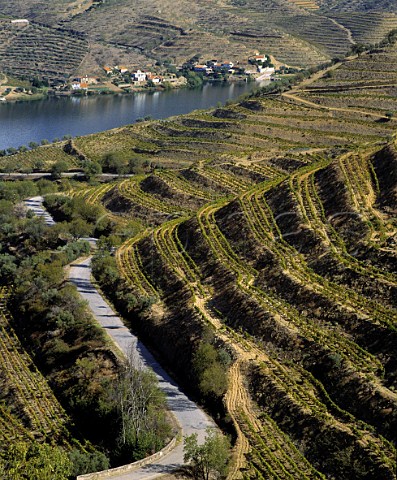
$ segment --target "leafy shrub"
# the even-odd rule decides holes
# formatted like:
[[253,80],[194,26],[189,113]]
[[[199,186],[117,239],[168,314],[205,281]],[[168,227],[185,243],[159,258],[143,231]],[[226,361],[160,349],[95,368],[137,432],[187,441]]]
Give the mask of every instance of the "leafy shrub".
[[72,464],[72,475],[75,476],[82,475],[88,473],[100,471],[105,470],[109,468],[109,459],[102,453],[97,451],[93,452],[82,452],[81,450],[74,448],[69,454],[69,458]]

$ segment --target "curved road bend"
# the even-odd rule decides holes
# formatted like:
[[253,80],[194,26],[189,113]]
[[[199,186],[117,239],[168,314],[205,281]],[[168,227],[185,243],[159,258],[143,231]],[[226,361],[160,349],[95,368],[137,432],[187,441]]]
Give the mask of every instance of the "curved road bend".
[[[204,440],[207,427],[213,427],[214,423],[204,412],[181,391],[178,386],[164,370],[138,338],[131,333],[107,302],[102,297],[91,282],[91,257],[72,264],[69,273],[69,279],[76,287],[81,296],[86,300],[96,319],[124,354],[129,355],[132,348],[144,366],[152,368],[158,379],[161,390],[165,393],[169,409],[174,415],[182,429],[183,437],[197,432],[200,443]],[[165,455],[162,459],[131,472],[110,477],[121,480],[149,480],[171,472],[183,465],[183,444],[179,443],[169,454]],[[43,200],[40,196],[24,201],[27,208],[32,209],[36,214],[45,218],[47,224],[52,225],[54,221],[42,205]]]

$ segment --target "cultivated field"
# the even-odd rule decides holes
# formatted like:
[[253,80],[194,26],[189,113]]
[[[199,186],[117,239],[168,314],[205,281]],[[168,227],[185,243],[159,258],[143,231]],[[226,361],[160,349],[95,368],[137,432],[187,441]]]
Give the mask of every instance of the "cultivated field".
[[[10,313],[6,307],[7,291],[4,287],[0,287],[0,368],[1,400],[7,402],[0,405],[0,437],[3,443],[11,444],[20,440],[26,441],[33,440],[62,443],[67,444],[67,439],[69,435],[67,431],[68,417],[54,395],[42,374],[37,369],[28,353],[23,348],[12,326],[13,320]],[[12,405],[12,410],[5,404]]]
[[36,25],[32,25],[22,28],[18,28],[10,24],[10,20],[0,20],[0,70],[7,74],[11,74],[17,77],[23,77],[32,78],[36,76],[42,78],[47,78],[52,81],[57,80],[63,80],[74,72],[79,66],[88,50],[88,44],[81,36],[73,35],[69,32]]

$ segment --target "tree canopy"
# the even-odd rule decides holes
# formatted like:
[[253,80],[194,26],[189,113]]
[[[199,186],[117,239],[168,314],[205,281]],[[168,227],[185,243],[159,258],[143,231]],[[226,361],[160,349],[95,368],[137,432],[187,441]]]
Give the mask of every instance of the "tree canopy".
[[184,445],[184,461],[190,464],[194,478],[198,480],[223,479],[227,477],[228,465],[230,454],[230,443],[227,437],[226,437],[212,428],[208,428],[206,437],[204,443],[201,445],[198,444],[198,438],[197,434],[193,434],[185,438]]

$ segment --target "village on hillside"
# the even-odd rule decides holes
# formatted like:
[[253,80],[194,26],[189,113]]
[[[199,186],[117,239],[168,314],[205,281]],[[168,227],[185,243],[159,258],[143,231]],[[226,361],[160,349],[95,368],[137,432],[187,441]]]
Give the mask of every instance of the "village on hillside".
[[107,66],[103,67],[105,79],[87,76],[74,78],[70,84],[60,86],[59,90],[67,89],[73,92],[94,92],[105,88],[115,91],[115,87],[125,92],[129,92],[153,87],[176,88],[204,81],[226,80],[239,80],[256,79],[261,80],[270,79],[275,72],[274,66],[271,62],[269,56],[255,51],[255,55],[248,59],[248,65],[241,66],[230,61],[212,59],[199,64],[199,57],[194,57],[189,61],[178,67],[172,64],[166,63],[161,68],[146,70],[144,68],[130,69],[125,65]]
[[231,82],[242,81],[256,81],[275,80],[281,75],[296,73],[295,69],[279,64],[275,65],[275,60],[266,54],[257,51],[243,63],[217,59],[203,60],[197,55],[181,65],[176,65],[166,61],[143,67],[119,65],[104,65],[102,75],[95,75],[85,74],[78,76],[72,76],[68,79],[50,83],[44,79],[35,78],[30,82],[26,81],[8,85],[6,81],[0,82],[0,102],[23,100],[33,100],[47,95],[58,96],[80,96],[102,94],[130,93],[154,90],[161,90],[185,87],[196,87],[206,82],[227,81]]

